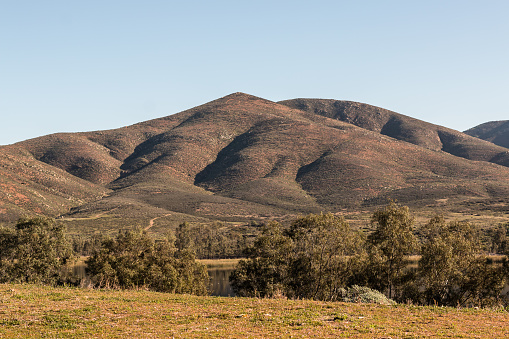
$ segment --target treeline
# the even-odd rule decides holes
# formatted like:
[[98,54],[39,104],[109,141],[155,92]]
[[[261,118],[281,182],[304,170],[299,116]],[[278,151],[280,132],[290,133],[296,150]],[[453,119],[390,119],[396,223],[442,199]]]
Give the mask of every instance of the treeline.
[[[114,238],[96,238],[89,244],[90,256],[86,261],[86,271],[93,285],[97,287],[124,288],[146,288],[154,291],[203,295],[208,293],[210,279],[205,266],[196,261],[193,243],[188,224],[184,223],[179,226],[174,235],[170,233],[165,239],[155,241],[143,230],[122,231]],[[55,285],[60,284],[79,284],[77,277],[73,276],[72,270],[76,257],[71,241],[66,237],[65,227],[48,218],[21,219],[13,229],[0,228],[0,282],[38,283]]]
[[[192,224],[185,222],[187,235],[191,239],[191,243],[197,259],[214,259],[241,258],[246,256],[246,250],[252,247],[255,239],[261,232],[265,224],[260,224],[255,222],[245,225],[240,225],[232,226],[225,223],[217,222],[206,224]],[[495,254],[505,254],[509,249],[509,225],[500,225],[493,228],[483,230],[479,230],[480,242],[483,251]],[[82,256],[90,256],[95,251],[99,249],[106,238],[102,233],[90,236],[80,235],[73,235],[70,239],[72,247],[75,253]],[[425,235],[421,229],[416,229],[415,233],[418,242],[423,242]]]
[[[142,230],[120,231],[115,237],[67,238],[65,227],[48,218],[21,219],[13,229],[0,227],[0,282],[11,282],[55,284],[80,284],[72,269],[78,256],[86,255],[86,272],[92,286],[116,288],[145,288],[156,291],[178,293],[207,294],[209,279],[205,266],[196,261],[196,257],[207,258],[243,257],[230,277],[232,287],[237,295],[267,297],[283,295],[289,298],[300,298],[335,301],[359,298],[359,291],[375,290],[396,301],[428,305],[485,306],[503,303],[501,292],[509,275],[509,261],[505,258],[496,265],[486,251],[509,254],[507,225],[485,232],[467,222],[459,221],[446,222],[443,217],[437,216],[429,220],[424,226],[417,228],[408,208],[392,202],[372,215],[370,233],[355,230],[343,219],[332,214],[309,215],[284,226],[276,222],[235,229],[220,223],[196,227],[184,222],[162,239],[155,240]],[[414,259],[414,267],[409,266],[411,255],[419,256],[418,264]],[[253,237],[254,228],[258,235]]]
[[[252,245],[255,236],[253,233],[259,230],[258,224],[254,223],[247,225],[232,227],[220,222],[216,222],[208,224],[192,224],[185,222],[179,226],[177,231],[181,231],[185,229],[186,235],[190,240],[190,245],[194,251],[196,258],[203,259],[215,259],[238,258],[243,256],[246,248]],[[82,256],[90,256],[93,252],[101,247],[106,236],[100,234],[91,236],[82,236],[78,235],[71,238],[72,246],[74,251]],[[183,224],[186,227],[182,228]]]
[[[290,298],[300,298],[324,300],[344,300],[345,289],[354,286],[365,286],[382,292],[388,297],[400,302],[410,302],[423,305],[476,306],[485,306],[504,303],[501,294],[509,274],[509,263],[507,259],[495,265],[483,250],[481,231],[468,222],[458,221],[446,222],[442,216],[433,217],[421,229],[416,229],[408,208],[392,202],[383,209],[376,211],[371,218],[372,232],[368,234],[354,230],[341,218],[331,214],[311,215],[294,221],[290,227],[285,227],[274,221],[264,226],[261,233],[246,251],[247,259],[241,260],[230,277],[230,281],[236,294],[240,296],[252,296],[269,297],[282,294]],[[492,245],[507,252],[507,247],[504,241],[506,233],[496,230],[499,240]],[[411,268],[409,258],[413,255],[421,255],[416,268]]]

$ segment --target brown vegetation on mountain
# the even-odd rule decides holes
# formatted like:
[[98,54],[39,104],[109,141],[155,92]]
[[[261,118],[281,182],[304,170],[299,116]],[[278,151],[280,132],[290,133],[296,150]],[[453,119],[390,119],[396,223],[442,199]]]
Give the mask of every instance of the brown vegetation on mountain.
[[502,121],[493,121],[482,124],[472,128],[464,132],[466,134],[488,141],[500,146],[504,147],[509,148],[509,120],[504,120]]
[[15,145],[0,147],[0,221],[14,220],[25,215],[38,214],[55,216],[68,211],[71,207],[99,199],[109,192],[109,190],[74,176],[62,170],[37,160],[25,149]]
[[506,148],[497,146],[463,133],[416,119],[371,105],[348,101],[320,99],[293,99],[279,102],[282,104],[309,112],[350,123],[369,130],[433,150],[441,150],[456,156],[472,160],[491,162],[505,166],[509,166],[509,154]]
[[[239,220],[274,218],[310,212],[353,210],[386,203],[389,198],[411,205],[436,206],[446,199],[452,204],[475,201],[486,203],[496,201],[504,206],[509,190],[509,154],[506,149],[461,133],[372,106],[343,101],[299,99],[277,103],[241,93],[236,93],[174,115],[108,131],[48,135],[0,148],[1,180],[6,188],[1,191],[0,219],[6,221],[23,214],[60,215],[71,223],[81,219],[83,223],[99,218],[116,228],[126,221],[146,227],[149,221],[157,217],[160,222],[188,218]],[[6,196],[8,190],[27,197],[25,202]],[[26,161],[41,170],[20,171]],[[29,186],[23,186],[22,182],[29,179]]]

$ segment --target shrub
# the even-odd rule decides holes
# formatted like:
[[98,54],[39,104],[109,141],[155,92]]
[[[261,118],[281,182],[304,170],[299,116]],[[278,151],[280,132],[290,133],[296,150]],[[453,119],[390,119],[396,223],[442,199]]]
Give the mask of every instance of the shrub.
[[340,291],[341,299],[339,300],[344,302],[365,303],[373,303],[387,305],[393,305],[397,303],[391,299],[387,298],[384,294],[376,290],[360,286],[354,285],[348,288],[342,288]]

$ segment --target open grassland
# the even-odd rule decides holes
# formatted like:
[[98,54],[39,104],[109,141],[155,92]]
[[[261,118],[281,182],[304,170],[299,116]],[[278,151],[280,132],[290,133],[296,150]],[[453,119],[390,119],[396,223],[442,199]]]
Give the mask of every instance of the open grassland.
[[369,304],[334,303],[300,300],[203,297],[157,293],[140,290],[136,291],[97,290],[71,288],[57,288],[29,285],[10,285],[0,285],[0,337],[5,338],[207,338],[312,338],[445,338],[509,338],[509,313],[505,311],[410,306],[406,305],[388,306]]

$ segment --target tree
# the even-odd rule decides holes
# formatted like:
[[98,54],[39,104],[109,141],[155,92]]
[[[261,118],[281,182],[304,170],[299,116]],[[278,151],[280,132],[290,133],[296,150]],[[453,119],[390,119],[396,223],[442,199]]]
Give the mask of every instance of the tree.
[[242,257],[247,246],[247,242],[251,240],[251,234],[254,230],[250,226],[236,227],[232,228],[223,223],[215,222],[195,225],[191,225],[187,222],[180,224],[177,228],[177,234],[182,234],[177,239],[177,248],[181,246],[180,243],[185,244],[185,243],[192,244],[192,246],[186,245],[186,247],[192,247],[197,258],[203,259],[222,258],[235,258]]
[[468,222],[454,221],[447,223],[442,216],[436,216],[427,223],[424,230],[424,243],[422,247],[422,256],[418,267],[419,284],[424,289],[422,302],[426,304],[435,304],[452,306],[474,304],[484,305],[498,299],[504,286],[504,273],[502,268],[488,263],[486,259],[479,255],[481,247],[479,230]]
[[77,255],[88,256],[92,255],[93,251],[101,246],[102,241],[105,239],[105,235],[101,233],[99,234],[95,234],[91,236],[78,235],[74,235],[71,239],[73,250]]
[[489,245],[490,245],[489,249],[491,253],[503,254],[509,250],[509,241],[508,236],[509,228],[509,224],[504,224],[497,227],[488,231]]
[[5,282],[10,281],[32,283],[54,284],[63,282],[67,279],[65,267],[69,267],[72,261],[73,255],[71,245],[65,235],[65,226],[56,223],[53,219],[38,217],[29,219],[20,219],[15,226],[14,232],[3,228],[0,234],[0,243],[2,247],[2,252],[0,260],[0,279]]
[[368,264],[366,271],[367,282],[369,286],[380,291],[386,291],[388,297],[391,298],[397,297],[400,292],[400,288],[404,283],[407,277],[403,274],[407,264],[406,256],[414,253],[417,249],[417,240],[413,232],[414,219],[410,215],[408,207],[400,205],[394,202],[390,202],[388,206],[375,212],[371,219],[371,224],[376,228],[368,237],[368,247],[369,255]]
[[176,240],[175,244],[178,251],[179,252],[186,250],[194,251],[194,247],[195,245],[192,237],[190,224],[187,222],[186,222],[179,224],[179,225],[176,230]]
[[324,300],[339,300],[341,293],[341,289],[347,285],[354,271],[354,256],[361,252],[362,239],[359,232],[354,232],[343,218],[329,213],[325,214],[312,214],[294,221],[287,233],[294,244],[290,265],[289,278],[289,296],[296,298],[306,298]]
[[148,236],[147,232],[142,230],[120,232],[115,239],[108,239],[104,240],[100,249],[94,251],[93,255],[86,261],[87,266],[86,270],[95,284],[100,287],[117,287],[126,288],[145,287],[149,289],[162,292],[185,293],[200,295],[206,294],[209,282],[209,277],[205,266],[195,261],[194,252],[185,246],[190,245],[182,243],[179,251],[175,246],[175,239],[170,235],[164,240],[156,242]]
[[360,251],[361,245],[361,237],[359,233],[353,231],[343,219],[329,213],[318,215],[312,214],[294,221],[288,230],[283,230],[280,224],[273,222],[263,227],[261,235],[257,237],[249,251],[247,260],[241,260],[230,277],[231,284],[236,294],[243,296],[271,296],[279,293],[291,298],[304,298],[324,300],[338,300],[342,295],[342,288],[346,286],[354,270],[354,255]]
[[283,234],[282,228],[280,224],[276,222],[271,222],[263,226],[261,233],[256,239],[252,247],[248,248],[246,252],[248,259],[244,260],[240,260],[235,269],[231,274],[229,279],[232,287],[236,295],[254,297],[254,296],[265,297],[269,297],[281,292],[285,293],[288,272],[289,258],[293,245],[291,240]]

